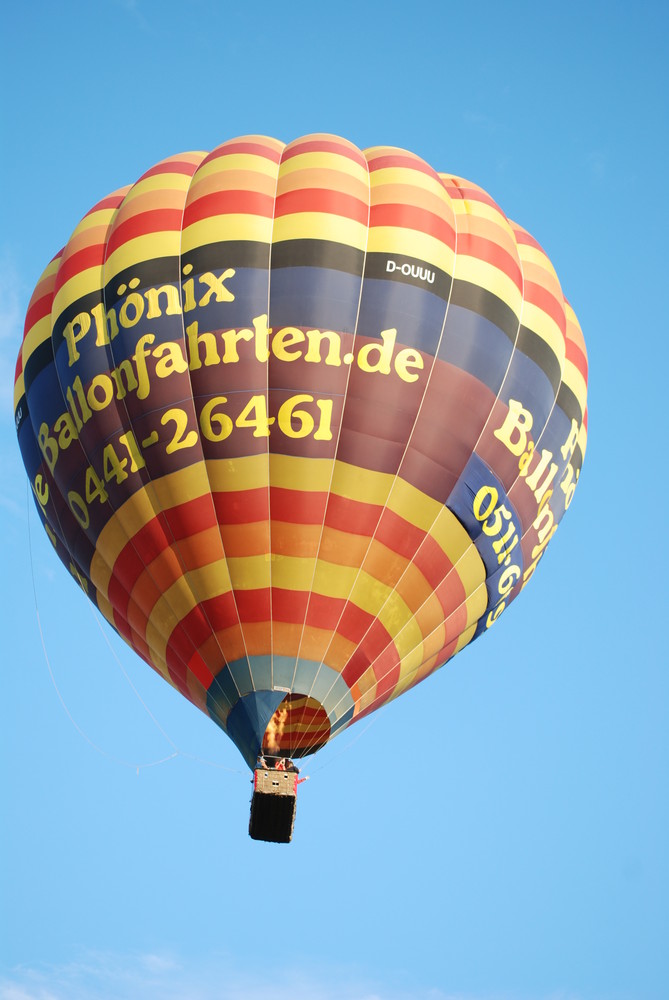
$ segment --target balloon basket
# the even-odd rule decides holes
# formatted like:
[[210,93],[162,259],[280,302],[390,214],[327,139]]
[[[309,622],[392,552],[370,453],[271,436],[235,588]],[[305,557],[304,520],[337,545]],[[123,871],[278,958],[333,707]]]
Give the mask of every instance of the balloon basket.
[[292,838],[296,807],[297,783],[297,773],[265,768],[257,768],[254,772],[254,788],[251,804],[249,834],[252,839],[278,843],[289,843]]

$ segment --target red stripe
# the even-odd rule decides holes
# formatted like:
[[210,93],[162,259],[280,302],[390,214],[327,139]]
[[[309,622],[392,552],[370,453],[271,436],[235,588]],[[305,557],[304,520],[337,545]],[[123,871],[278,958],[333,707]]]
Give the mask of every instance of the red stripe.
[[368,207],[366,203],[355,197],[341,192],[329,189],[306,188],[299,190],[287,192],[276,198],[275,217],[278,218],[293,214],[309,212],[318,213],[323,213],[352,219],[366,226],[368,218]]
[[180,232],[181,228],[183,213],[181,209],[156,209],[142,212],[113,227],[107,246],[107,253],[108,257],[117,249],[134,238],[151,233],[168,232]]
[[525,230],[512,223],[512,225],[517,244],[530,246],[541,252],[545,256],[547,256],[541,245]]
[[213,498],[218,522],[222,525],[250,524],[268,520],[268,490],[264,487],[252,490],[223,492],[217,492],[213,494]]
[[588,372],[588,365],[587,358],[585,354],[577,343],[567,337],[566,346],[566,359],[575,366],[582,375],[587,384]]
[[130,189],[130,186],[126,186],[112,193],[101,200],[86,213],[83,218],[86,218],[94,213],[105,210],[112,209],[116,210],[122,203],[126,195]]
[[382,512],[382,507],[331,494],[329,498],[326,519],[326,524],[333,528],[353,534],[371,537],[375,530]]
[[551,292],[543,286],[527,280],[524,285],[524,298],[527,302],[539,307],[556,322],[564,338],[566,339],[566,317],[564,307],[564,299],[560,303]]
[[322,524],[325,507],[329,495],[325,492],[292,490],[276,487],[272,487],[270,491],[270,503],[272,520],[298,524]]
[[445,219],[424,209],[404,204],[379,204],[371,207],[369,224],[370,228],[379,226],[409,229],[427,234],[438,239],[449,247],[455,247],[455,230]]
[[377,170],[388,168],[394,168],[399,167],[420,172],[438,180],[438,176],[432,167],[431,167],[418,157],[402,150],[398,150],[395,152],[382,154],[368,159],[370,173]]
[[448,181],[442,177],[440,178],[445,189],[452,198],[459,201],[464,200],[481,203],[489,206],[497,210],[502,215],[504,215],[499,206],[491,196],[486,192],[476,188],[458,185],[452,181]]
[[24,337],[41,319],[50,314],[54,297],[52,289],[48,293],[31,303],[26,316],[24,328],[25,332]]
[[268,218],[272,217],[274,202],[272,197],[258,192],[242,190],[234,190],[210,193],[187,203],[184,211],[183,224],[184,230],[190,225],[203,220],[222,215],[231,214],[253,215]]
[[72,277],[90,268],[103,268],[105,256],[105,244],[102,242],[87,246],[64,258],[57,273],[54,289],[54,294],[60,290]]
[[366,161],[360,150],[343,142],[338,142],[335,137],[331,139],[315,139],[297,140],[290,144],[284,151],[281,160],[286,161],[298,155],[313,152],[328,152],[344,156],[366,168]]
[[522,272],[518,260],[510,254],[494,241],[475,235],[463,232],[458,232],[457,241],[457,254],[464,254],[489,263],[509,276],[518,288],[522,290]]
[[309,595],[307,593],[279,588],[272,588],[272,620],[287,623],[302,623],[305,619]]
[[277,164],[281,161],[281,153],[269,145],[265,145],[259,142],[245,141],[237,141],[233,140],[223,144],[208,155],[202,165],[211,161],[225,156],[229,154],[238,154],[240,153],[258,155]]
[[139,179],[138,183],[145,179],[153,176],[178,173],[187,176],[192,176],[195,172],[199,164],[186,161],[177,158],[164,161],[148,169]]

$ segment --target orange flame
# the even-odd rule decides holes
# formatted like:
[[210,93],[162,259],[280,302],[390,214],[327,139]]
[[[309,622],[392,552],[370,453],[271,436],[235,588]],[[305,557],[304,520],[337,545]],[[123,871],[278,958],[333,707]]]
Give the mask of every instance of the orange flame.
[[265,734],[264,743],[267,750],[273,753],[278,752],[281,748],[281,738],[283,735],[286,721],[288,714],[288,709],[284,708],[275,712],[267,727]]

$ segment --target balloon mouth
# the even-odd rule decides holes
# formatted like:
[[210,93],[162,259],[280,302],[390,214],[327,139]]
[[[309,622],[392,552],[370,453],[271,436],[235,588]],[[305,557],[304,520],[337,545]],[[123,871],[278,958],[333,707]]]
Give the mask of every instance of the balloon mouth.
[[314,753],[327,743],[331,734],[330,722],[324,707],[315,699],[301,694],[288,694],[282,701],[272,716],[265,730],[262,741],[262,753],[271,756],[303,757]]

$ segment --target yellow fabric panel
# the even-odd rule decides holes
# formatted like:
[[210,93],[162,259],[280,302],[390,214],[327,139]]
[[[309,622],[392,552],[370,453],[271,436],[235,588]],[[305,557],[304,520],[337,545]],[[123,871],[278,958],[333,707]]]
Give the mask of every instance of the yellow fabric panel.
[[[391,474],[381,473],[363,469],[340,461],[335,461],[333,470],[331,492],[341,497],[357,500],[364,503],[383,506],[394,478]],[[333,463],[329,462],[330,469]]]
[[[105,265],[105,282],[111,281],[117,275],[126,268],[131,268],[141,265],[144,261],[171,256],[178,257],[180,250],[180,230],[156,232],[133,238],[124,243],[114,251],[107,259]],[[179,277],[175,266],[174,281]]]
[[546,313],[541,307],[533,304],[526,299],[523,303],[522,320],[523,325],[529,328],[540,337],[551,349],[559,363],[562,371],[564,366],[565,352],[565,341],[564,336],[560,328],[553,318]]
[[452,274],[454,262],[454,254],[453,250],[436,237],[415,230],[397,227],[383,226],[372,226],[369,231],[369,237],[367,247],[369,253],[373,252],[402,255],[416,258]]
[[[71,305],[90,294],[100,293],[98,297],[101,302],[102,296],[100,292],[100,287],[104,282],[103,269],[100,265],[77,272],[63,285],[55,297],[52,309],[52,318],[56,319]],[[87,308],[81,311],[88,312]],[[90,326],[93,328],[93,321]]]
[[[342,193],[356,198],[364,204],[369,204],[369,185],[367,172],[360,170],[356,177],[348,172],[333,168],[331,164],[288,171],[284,168],[289,167],[294,167],[296,158],[286,161],[281,170],[277,195],[308,189],[327,190]],[[346,162],[355,167],[356,165],[347,159]]]
[[364,250],[367,244],[367,226],[352,219],[327,212],[300,212],[281,216],[275,219],[272,240],[275,244],[283,241],[309,239],[322,239]]
[[329,526],[325,526],[322,533],[322,541],[318,555],[320,559],[338,565],[342,565],[356,568],[361,565],[370,542],[368,536],[349,533]]
[[[100,533],[91,566],[91,579],[95,571],[95,585],[105,596],[108,590],[109,570],[128,541],[160,512],[175,505],[195,499],[209,492],[206,477],[202,468],[203,462],[193,466],[171,473],[137,490],[112,516]],[[192,474],[195,468],[201,470],[200,474]]]
[[439,180],[437,175],[428,173],[418,169],[412,169],[408,166],[375,167],[373,159],[369,162],[370,170],[370,183],[373,188],[387,187],[408,192],[414,189],[407,201],[411,203],[421,204],[420,197],[420,192],[424,192],[437,202],[446,206],[450,214],[453,210],[450,197]]
[[268,454],[260,454],[229,459],[206,460],[206,467],[207,476],[212,492],[226,492],[243,491],[256,489],[268,486]]
[[[371,182],[374,204],[406,205],[426,210],[443,219],[455,230],[455,223],[453,211],[449,198],[441,185],[420,186],[413,183],[413,173],[409,180],[390,182],[381,182],[378,175],[384,171],[380,171],[371,174]],[[430,178],[419,175],[429,182]]]
[[[225,189],[240,187],[246,189],[246,182],[238,184],[237,179],[254,177],[253,189],[274,191],[276,177],[278,173],[278,164],[271,159],[260,154],[236,152],[215,156],[200,164],[196,170],[191,188],[191,195],[199,197],[201,193],[200,184],[206,184],[204,191],[219,189],[221,181],[225,177]],[[214,187],[209,187],[210,182]]]
[[466,628],[461,634],[457,642],[452,655],[454,656],[464,648],[473,638],[476,630],[477,622],[475,622]]
[[175,615],[179,622],[199,603],[229,593],[231,589],[230,578],[225,560],[218,559],[207,566],[185,573],[182,579],[177,581],[163,593],[152,611],[146,630],[147,643],[154,646],[163,656],[171,630],[165,634],[164,622],[172,620]]
[[271,243],[273,227],[273,218],[247,214],[228,214],[224,215],[215,215],[187,226],[183,231],[181,249],[182,255],[198,247],[217,243],[244,240],[266,244]]
[[357,162],[349,157],[332,151],[309,151],[294,155],[287,159],[281,161],[280,170],[281,183],[295,173],[306,173],[324,170],[335,173],[346,175],[359,184],[363,186],[366,191],[369,187],[368,174],[361,163]]
[[272,562],[285,556],[292,556],[315,559],[318,553],[321,536],[321,524],[294,524],[286,522],[272,520],[270,526]]
[[466,281],[483,288],[489,291],[508,306],[520,318],[521,305],[524,307],[521,291],[511,277],[491,263],[463,253],[457,253],[454,276],[455,280]]
[[[275,586],[279,586],[276,582],[277,564],[287,557],[277,557],[270,562],[270,558],[266,553],[252,556],[236,557],[228,556],[229,575],[234,581],[234,590],[254,590],[268,587],[271,581]],[[308,589],[308,585],[301,588],[290,584],[289,589]],[[299,574],[298,565],[292,569]],[[299,564],[300,560],[294,560]]]
[[[133,215],[154,207],[169,207],[166,199],[170,194],[181,195],[188,190],[191,182],[191,175],[175,170],[176,171],[158,173],[138,180],[129,190],[123,201],[124,219],[126,218],[126,212]],[[201,159],[207,154],[202,153]]]

